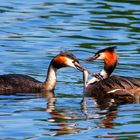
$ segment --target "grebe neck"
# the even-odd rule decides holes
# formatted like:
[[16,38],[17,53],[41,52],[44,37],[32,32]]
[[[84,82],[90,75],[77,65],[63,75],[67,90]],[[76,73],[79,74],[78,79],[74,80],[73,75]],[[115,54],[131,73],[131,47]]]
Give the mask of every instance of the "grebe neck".
[[[102,71],[100,73],[101,76],[103,77],[103,79],[105,79],[108,78],[112,73],[114,70],[117,64],[117,61],[114,64],[111,65],[107,65],[106,62],[104,62],[104,69],[102,69]],[[86,84],[86,87],[87,85],[95,83],[96,82],[100,81],[100,79],[98,79],[98,78],[94,77],[87,82],[87,80],[86,81],[87,84]],[[86,79],[87,79],[87,78]]]
[[111,75],[115,68],[117,64],[117,59],[115,62],[109,65],[108,64],[105,60],[104,64],[104,68],[101,72],[101,75],[105,78],[107,78]]
[[54,89],[56,85],[56,76],[57,68],[55,68],[51,63],[50,66],[49,66],[46,79],[44,83],[45,90],[50,91],[54,90]]

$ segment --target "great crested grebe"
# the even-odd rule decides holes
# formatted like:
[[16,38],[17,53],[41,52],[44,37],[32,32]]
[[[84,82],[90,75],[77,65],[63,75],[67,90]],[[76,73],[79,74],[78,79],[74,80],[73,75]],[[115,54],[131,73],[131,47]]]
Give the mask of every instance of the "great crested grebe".
[[104,61],[104,68],[100,73],[96,74],[95,73],[95,77],[91,79],[91,80],[87,82],[87,74],[89,74],[85,71],[84,73],[85,87],[85,95],[88,96],[95,97],[96,99],[111,98],[122,103],[129,103],[140,102],[140,80],[131,77],[119,76],[113,75],[115,76],[110,76],[116,66],[118,58],[116,53],[115,51],[115,47],[110,47],[106,48],[97,52],[94,56],[87,59],[86,60],[86,61],[90,61],[98,59]]
[[68,52],[64,51],[66,52],[62,52],[54,57],[51,61],[49,65],[49,66],[46,79],[44,82],[41,82],[29,76],[20,74],[12,74],[0,75],[0,93],[30,93],[46,91],[53,91],[55,87],[56,83],[56,73],[58,69],[65,67],[72,67],[77,69],[81,71],[83,71],[83,69],[78,60],[72,53]]

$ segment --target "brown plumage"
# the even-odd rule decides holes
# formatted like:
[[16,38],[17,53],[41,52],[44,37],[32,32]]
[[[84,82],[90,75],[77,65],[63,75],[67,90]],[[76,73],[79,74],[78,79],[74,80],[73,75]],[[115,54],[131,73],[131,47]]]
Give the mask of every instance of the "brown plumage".
[[18,93],[16,92],[20,93],[25,92],[23,93],[32,92],[30,93],[37,92],[41,92],[42,88],[43,88],[42,86],[42,82],[39,81],[29,76],[20,74],[9,74],[5,75],[1,75],[0,78],[0,93]]
[[[112,59],[111,58],[111,55],[115,55],[117,56],[115,51],[114,48],[110,47],[112,48],[107,48],[102,50],[95,54],[94,59],[96,55],[97,56],[99,56],[95,58],[98,59],[104,60],[104,68],[107,68],[103,70],[107,73],[108,77],[105,77],[104,79],[104,75],[101,74],[103,73],[99,73],[98,76],[92,80],[89,80],[94,82],[90,83],[92,82],[86,82],[85,93],[86,96],[94,97],[97,99],[111,98],[120,103],[139,103],[140,101],[140,80],[135,78],[130,77],[118,76],[110,76],[113,71],[114,70],[117,63],[117,59]],[[111,62],[106,62],[106,57],[110,58],[111,60],[110,60]],[[89,61],[93,59],[91,58],[86,59]],[[98,79],[98,77],[102,77],[102,79]],[[101,57],[101,55],[103,56],[105,57]],[[107,59],[107,61],[109,61],[109,59]],[[108,56],[105,55],[107,54]],[[109,53],[110,51],[110,55]],[[115,58],[117,58],[116,56]]]
[[61,53],[54,57],[50,63],[48,70],[47,76],[45,81],[43,82],[41,82],[27,75],[17,74],[12,74],[0,75],[0,94],[19,93],[39,93],[45,91],[50,91],[54,90],[56,83],[56,73],[58,69],[65,67],[72,67],[77,69],[81,71],[83,71],[83,69],[78,60],[72,53],[66,52],[61,52]]

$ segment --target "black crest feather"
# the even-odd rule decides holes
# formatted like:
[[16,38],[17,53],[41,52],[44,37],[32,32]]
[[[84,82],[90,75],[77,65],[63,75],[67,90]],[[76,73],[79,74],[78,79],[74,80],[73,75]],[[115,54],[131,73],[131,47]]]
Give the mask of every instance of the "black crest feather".
[[98,51],[96,54],[107,51],[112,52],[116,49],[118,48],[115,46],[111,46],[113,47],[108,47]]
[[61,56],[65,56],[78,62],[79,63],[78,59],[77,58],[74,54],[69,51],[65,50],[66,51],[62,51],[57,55]]

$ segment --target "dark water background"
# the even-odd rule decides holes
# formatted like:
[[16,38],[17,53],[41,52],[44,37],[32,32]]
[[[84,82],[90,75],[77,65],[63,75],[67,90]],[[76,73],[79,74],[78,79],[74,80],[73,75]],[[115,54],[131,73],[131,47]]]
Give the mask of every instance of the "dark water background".
[[[119,63],[114,73],[120,75],[135,77],[140,78],[140,0],[53,0],[31,0],[27,1],[15,0],[0,0],[0,74],[15,73],[26,74],[42,81],[45,79],[47,68],[51,59],[62,50],[66,49],[71,51],[78,57],[81,62],[81,64],[89,68],[92,72],[97,72],[101,70],[103,64],[99,62],[95,62],[87,63],[82,60],[90,56],[98,50],[105,47],[114,46],[114,45],[118,47],[117,51],[119,55]],[[0,139],[4,140],[29,139],[38,140],[47,139],[51,140],[60,139],[66,140],[81,139],[79,140],[92,139],[140,139],[140,104],[135,104],[121,105],[116,108],[110,109],[102,109],[98,106],[97,106],[95,101],[91,99],[87,99],[87,108],[82,108],[80,104],[83,92],[82,75],[80,72],[71,68],[67,68],[59,70],[57,78],[58,78],[55,93],[57,100],[55,106],[47,106],[47,99],[35,94],[23,95],[11,95],[7,96],[3,95],[0,96]]]

